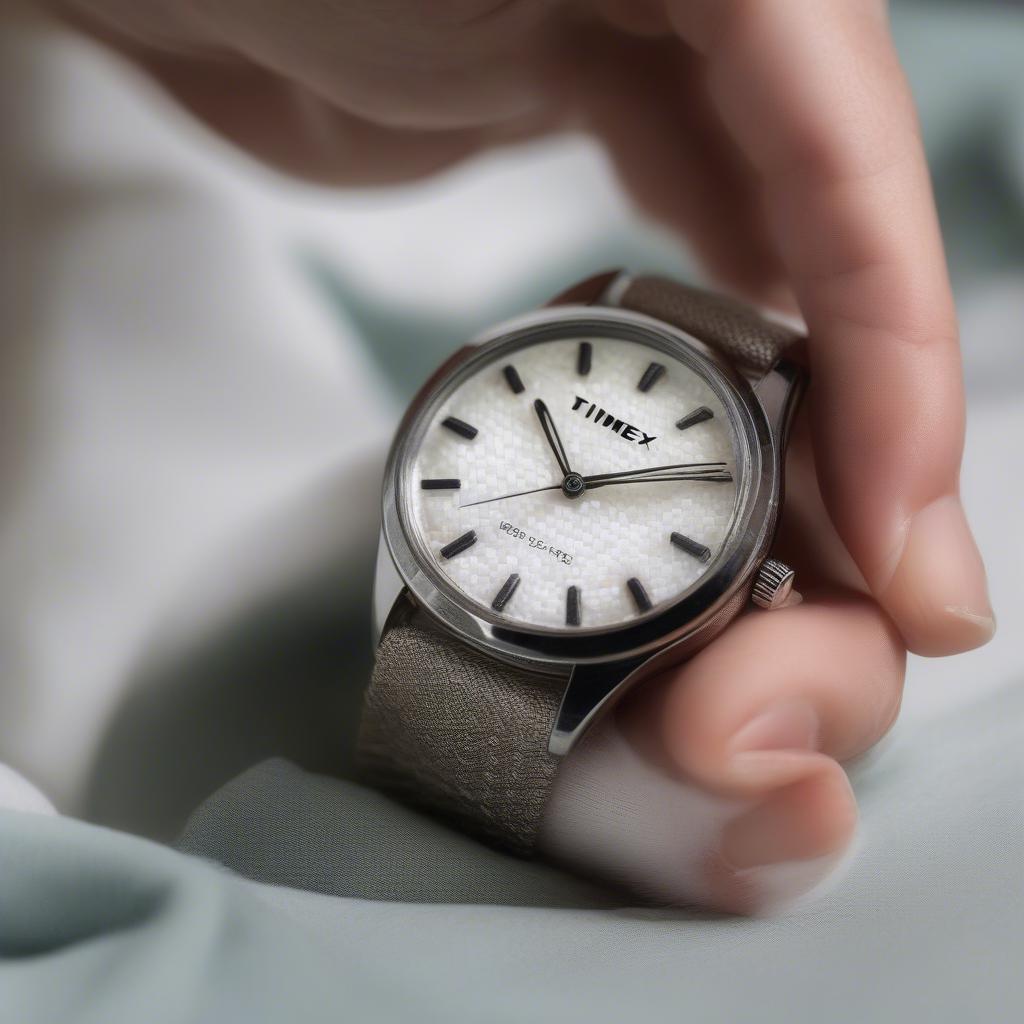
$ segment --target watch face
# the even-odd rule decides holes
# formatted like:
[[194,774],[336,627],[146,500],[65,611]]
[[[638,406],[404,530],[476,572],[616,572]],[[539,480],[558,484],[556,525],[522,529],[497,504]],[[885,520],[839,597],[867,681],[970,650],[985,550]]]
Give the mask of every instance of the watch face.
[[476,616],[517,629],[579,633],[631,625],[684,598],[727,555],[742,507],[750,456],[738,425],[740,405],[724,372],[695,349],[639,330],[597,333],[543,330],[483,348],[435,392],[411,424],[398,469],[401,516],[423,567]]

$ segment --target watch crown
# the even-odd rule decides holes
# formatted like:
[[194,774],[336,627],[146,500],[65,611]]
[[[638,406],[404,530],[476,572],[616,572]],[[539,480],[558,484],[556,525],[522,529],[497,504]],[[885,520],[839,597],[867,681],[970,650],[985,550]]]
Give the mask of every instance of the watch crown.
[[752,602],[763,609],[773,610],[782,606],[790,596],[795,578],[795,571],[780,561],[768,558],[763,562],[756,576],[751,595]]

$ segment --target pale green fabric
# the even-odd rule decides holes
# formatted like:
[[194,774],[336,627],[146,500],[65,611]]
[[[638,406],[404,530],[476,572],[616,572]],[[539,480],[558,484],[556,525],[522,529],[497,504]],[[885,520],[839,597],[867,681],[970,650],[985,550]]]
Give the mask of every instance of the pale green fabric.
[[[349,784],[305,776],[277,762],[213,798],[193,822],[187,842],[274,886],[259,885],[148,842],[79,823],[25,814],[0,814],[0,1020],[5,1024],[158,1024],[344,1020],[429,1022],[628,1021],[816,1022],[1011,1020],[1021,1009],[1019,966],[1024,933],[1021,746],[1024,741],[1024,689],[1017,684],[962,710],[905,728],[857,774],[864,814],[865,846],[844,877],[815,903],[773,919],[748,921],[700,913],[597,905],[569,881],[560,894],[530,865],[505,858],[503,867],[467,841]],[[510,906],[535,884],[552,906]],[[985,791],[978,790],[979,764],[984,764]]]
[[298,1012],[300,1020],[337,1020],[337,1009],[354,1005],[365,981],[339,979],[332,973],[329,952],[281,915],[270,911],[218,871],[152,843],[78,823],[46,816],[0,812],[0,1019],[6,1024],[80,1021],[161,1024],[189,1020],[278,1021]]

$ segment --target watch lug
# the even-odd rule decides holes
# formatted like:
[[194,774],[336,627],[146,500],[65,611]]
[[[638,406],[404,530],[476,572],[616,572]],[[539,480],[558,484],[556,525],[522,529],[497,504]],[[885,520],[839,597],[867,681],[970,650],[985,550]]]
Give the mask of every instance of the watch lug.
[[382,529],[379,539],[373,593],[373,608],[372,623],[374,648],[379,644],[385,625],[396,603],[404,590],[404,585],[393,560]]
[[781,451],[787,442],[790,425],[806,383],[807,375],[805,370],[793,361],[782,358],[754,384],[754,391],[760,402],[777,445]]
[[548,750],[555,756],[566,756],[598,716],[608,710],[627,690],[638,674],[637,670],[649,659],[642,657],[623,662],[608,664],[577,664],[572,671],[549,740]]

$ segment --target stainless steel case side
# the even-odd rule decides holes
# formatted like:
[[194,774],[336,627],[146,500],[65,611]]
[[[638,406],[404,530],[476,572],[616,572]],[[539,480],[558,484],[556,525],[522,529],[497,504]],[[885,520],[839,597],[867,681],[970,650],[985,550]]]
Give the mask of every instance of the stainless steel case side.
[[374,649],[380,643],[386,623],[394,606],[405,587],[404,582],[400,576],[387,544],[382,528],[379,536],[372,599],[372,624]]

